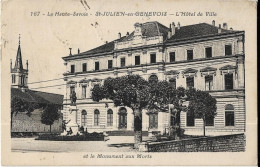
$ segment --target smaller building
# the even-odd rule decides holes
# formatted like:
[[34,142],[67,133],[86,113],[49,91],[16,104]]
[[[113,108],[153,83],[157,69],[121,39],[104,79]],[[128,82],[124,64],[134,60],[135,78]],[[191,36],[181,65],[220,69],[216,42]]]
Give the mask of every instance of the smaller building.
[[[53,104],[59,106],[59,113],[62,108],[63,99],[63,95],[37,91],[28,89],[27,80],[28,82],[28,60],[26,63],[26,69],[23,68],[21,49],[20,44],[20,39],[15,63],[14,67],[12,67],[12,60],[10,64],[11,76],[11,99],[16,98],[28,103],[35,103],[41,106],[46,106],[49,104]],[[43,108],[36,109],[29,114],[25,112],[18,112],[12,115],[11,124],[11,133],[20,133],[33,132],[37,133],[48,132],[50,131],[50,125],[45,125],[41,123],[41,115],[43,111]],[[62,133],[62,117],[55,121],[51,128],[51,132],[58,133]]]

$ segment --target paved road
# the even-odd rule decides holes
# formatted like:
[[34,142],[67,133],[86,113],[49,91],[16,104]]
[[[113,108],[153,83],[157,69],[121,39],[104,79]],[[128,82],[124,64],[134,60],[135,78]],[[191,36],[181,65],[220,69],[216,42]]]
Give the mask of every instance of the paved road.
[[110,140],[106,141],[50,141],[38,140],[34,140],[34,138],[12,138],[12,151],[19,152],[135,152],[137,151],[133,149],[134,137],[135,136],[110,136]]

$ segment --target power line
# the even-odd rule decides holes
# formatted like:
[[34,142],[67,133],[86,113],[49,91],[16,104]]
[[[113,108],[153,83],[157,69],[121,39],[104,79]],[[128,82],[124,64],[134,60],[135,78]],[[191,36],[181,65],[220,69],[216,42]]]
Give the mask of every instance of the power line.
[[66,85],[68,84],[60,84],[58,85],[46,86],[42,87],[32,88],[29,89],[38,89],[52,87],[54,87]]
[[65,78],[56,78],[58,79],[54,79],[48,80],[40,81],[28,83],[26,84],[31,84],[40,83],[53,81],[63,79]]

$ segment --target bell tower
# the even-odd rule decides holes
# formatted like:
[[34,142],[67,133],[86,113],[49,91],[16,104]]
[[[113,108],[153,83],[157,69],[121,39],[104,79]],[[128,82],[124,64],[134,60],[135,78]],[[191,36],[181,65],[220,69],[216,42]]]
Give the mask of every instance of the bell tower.
[[27,84],[28,78],[28,59],[26,62],[26,69],[23,68],[22,58],[20,42],[20,33],[19,35],[19,43],[18,47],[17,54],[14,67],[13,69],[12,64],[12,59],[10,62],[11,81],[11,87],[14,88],[19,88],[24,89],[28,88]]

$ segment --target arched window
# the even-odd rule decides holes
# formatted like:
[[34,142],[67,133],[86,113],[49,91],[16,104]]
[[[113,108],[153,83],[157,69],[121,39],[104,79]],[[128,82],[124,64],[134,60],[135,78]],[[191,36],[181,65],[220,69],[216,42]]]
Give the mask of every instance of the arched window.
[[81,115],[81,124],[82,126],[86,126],[87,124],[87,112],[84,110],[82,110]]
[[99,124],[100,113],[99,110],[96,109],[94,112],[94,126],[98,126]]
[[155,75],[151,75],[148,80],[150,83],[154,83],[158,82],[158,77]]
[[119,129],[127,129],[127,112],[126,108],[122,107],[119,109],[118,115],[119,117],[119,127],[118,125]]
[[229,104],[225,106],[225,126],[234,126],[235,119],[234,121],[235,118],[234,115],[234,106],[230,104]]
[[107,112],[107,126],[113,126],[113,112],[110,108]]

